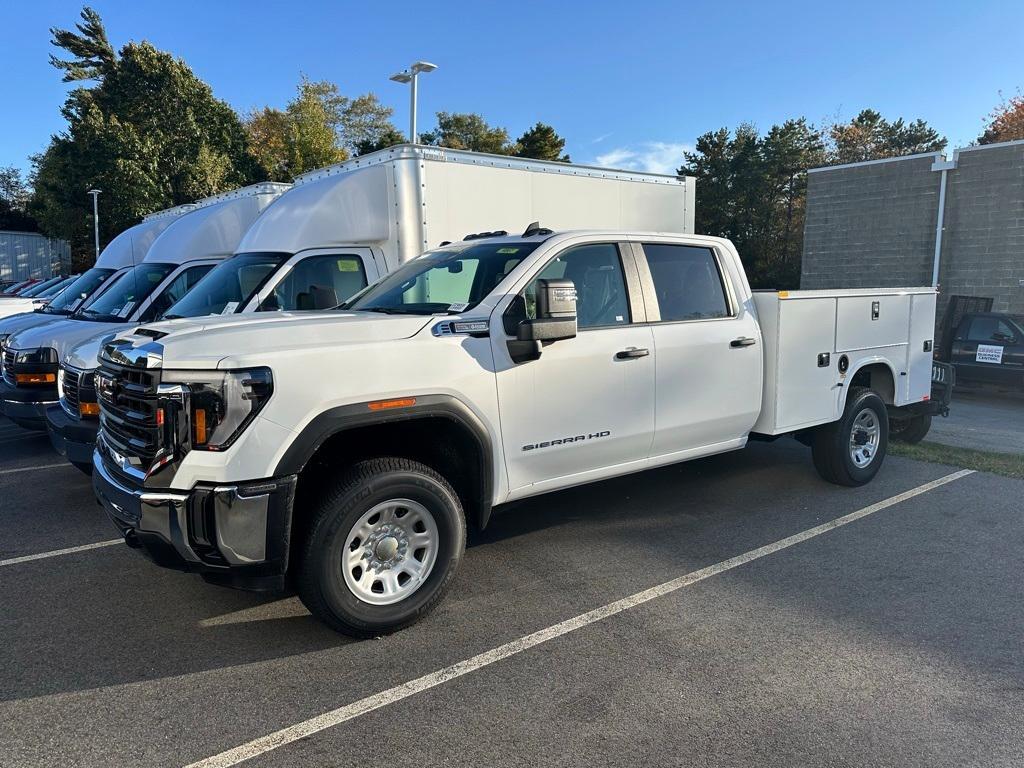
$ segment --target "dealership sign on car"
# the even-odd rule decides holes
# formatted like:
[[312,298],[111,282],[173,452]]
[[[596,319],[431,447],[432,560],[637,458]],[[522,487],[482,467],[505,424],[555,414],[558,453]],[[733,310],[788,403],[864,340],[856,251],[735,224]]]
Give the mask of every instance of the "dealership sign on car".
[[1004,347],[995,345],[985,345],[979,344],[976,353],[976,362],[985,363],[1001,364],[1002,360]]

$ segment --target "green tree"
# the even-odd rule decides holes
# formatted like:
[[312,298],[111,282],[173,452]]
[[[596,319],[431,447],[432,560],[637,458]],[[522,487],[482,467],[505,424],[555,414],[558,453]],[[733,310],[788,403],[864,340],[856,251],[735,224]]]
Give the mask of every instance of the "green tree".
[[349,100],[343,108],[341,116],[341,128],[342,142],[349,151],[355,154],[365,154],[370,151],[374,151],[405,142],[405,137],[396,129],[391,120],[394,110],[381,104],[376,94],[368,93]]
[[921,119],[908,123],[901,118],[891,122],[882,117],[877,111],[865,109],[847,123],[838,123],[830,127],[830,161],[835,164],[858,162],[942,150],[946,147],[947,141]]
[[489,126],[480,114],[437,112],[437,126],[434,130],[421,134],[422,144],[487,153],[508,155],[514,153],[515,147],[510,144],[508,133],[504,128]]
[[184,62],[145,43],[128,43],[115,54],[98,15],[87,6],[77,32],[53,28],[53,44],[71,58],[50,57],[67,82],[93,80],[94,86],[74,88],[61,111],[67,122],[67,130],[53,137],[46,151],[34,157],[34,194],[30,208],[48,234],[70,239],[74,255],[88,255],[91,250],[92,208],[85,191],[96,186],[104,191],[100,198],[101,241],[107,241],[145,214],[266,178],[266,173],[248,150],[248,141],[240,120],[228,104],[215,98],[209,86],[199,80]]
[[570,162],[570,156],[564,153],[565,139],[559,136],[553,127],[538,121],[533,127],[523,133],[516,142],[514,154],[519,157],[553,161]]
[[25,231],[39,231],[38,223],[28,214],[26,209],[29,201],[29,188],[19,169],[13,166],[0,167],[0,230]]
[[1024,95],[1019,92],[1014,96],[1005,100],[995,108],[989,116],[987,125],[982,135],[978,140],[978,144],[987,144],[1024,139]]
[[824,139],[820,131],[801,118],[774,126],[763,138],[752,124],[743,124],[731,132],[725,128],[699,136],[693,151],[686,153],[684,166],[678,172],[697,177],[696,228],[698,232],[729,238],[736,245],[754,287],[791,288],[799,284],[807,169],[823,164],[825,157]]

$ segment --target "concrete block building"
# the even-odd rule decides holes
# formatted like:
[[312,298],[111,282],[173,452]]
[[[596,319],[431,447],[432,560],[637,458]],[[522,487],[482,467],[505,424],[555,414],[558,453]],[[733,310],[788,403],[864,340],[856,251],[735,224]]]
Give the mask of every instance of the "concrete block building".
[[994,311],[1024,314],[1024,140],[957,149],[949,156],[933,153],[814,169],[809,172],[801,288],[903,287],[938,284],[940,288],[939,321],[952,295],[990,297]]

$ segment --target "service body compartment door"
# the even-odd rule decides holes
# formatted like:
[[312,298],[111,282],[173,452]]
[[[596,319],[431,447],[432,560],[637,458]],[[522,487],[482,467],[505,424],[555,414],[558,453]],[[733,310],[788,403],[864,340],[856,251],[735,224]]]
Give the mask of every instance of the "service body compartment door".
[[[833,352],[835,328],[836,300],[831,298],[809,298],[805,299],[780,299],[779,304],[779,327],[776,393],[776,431],[789,431],[806,425],[835,420],[837,405],[837,357]],[[818,359],[821,354],[829,355],[827,358]]]
[[910,340],[907,352],[907,367],[908,375],[900,389],[903,402],[916,402],[930,397],[934,340],[936,301],[935,293],[911,295]]
[[837,352],[841,352],[906,344],[909,323],[911,296],[906,294],[894,295],[881,295],[869,294],[858,296],[841,296],[837,298],[836,334],[835,343]]

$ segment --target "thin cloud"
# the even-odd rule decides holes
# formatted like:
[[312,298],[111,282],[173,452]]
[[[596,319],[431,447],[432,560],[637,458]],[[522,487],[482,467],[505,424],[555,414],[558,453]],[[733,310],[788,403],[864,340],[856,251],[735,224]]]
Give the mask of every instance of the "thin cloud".
[[608,132],[598,136],[590,141],[591,144],[597,144],[603,142],[612,136],[614,132]]
[[693,150],[692,145],[683,143],[650,141],[631,146],[619,147],[597,156],[595,163],[602,166],[655,173],[674,174],[684,161],[684,152]]

